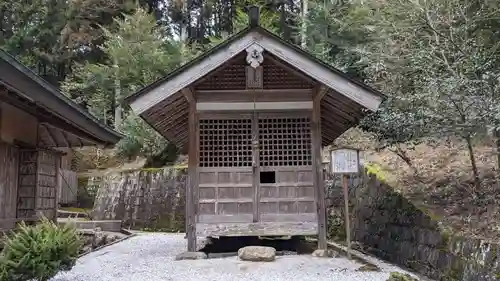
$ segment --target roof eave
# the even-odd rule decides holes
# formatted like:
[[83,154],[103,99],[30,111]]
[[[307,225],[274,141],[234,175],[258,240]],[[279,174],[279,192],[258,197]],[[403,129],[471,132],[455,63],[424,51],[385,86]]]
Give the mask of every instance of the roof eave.
[[275,34],[260,26],[248,27],[227,39],[223,42],[212,48],[208,51],[183,65],[170,73],[151,84],[141,89],[135,93],[125,98],[125,101],[130,104],[146,93],[155,89],[200,61],[216,52],[249,33],[254,31],[278,41],[302,55],[306,56],[314,62],[319,64],[352,83],[381,98],[381,102],[387,98],[384,94],[364,83],[350,77],[341,71],[310,54],[301,48],[285,41]]
[[231,36],[224,41],[211,48],[207,51],[177,68],[172,71],[165,76],[158,79],[154,82],[140,89],[136,92],[126,97],[125,97],[124,101],[129,104],[131,103],[144,94],[156,88],[173,77],[181,73],[193,65],[214,53],[223,48],[232,42],[240,38],[253,30],[253,28],[248,27]]
[[99,140],[101,145],[115,144],[124,136],[100,122],[94,117],[67,97],[61,93],[53,86],[20,63],[14,58],[4,51],[0,50],[0,67],[5,69],[6,71],[2,77],[8,85],[18,92],[34,101],[37,105],[42,106],[73,126],[93,136]]

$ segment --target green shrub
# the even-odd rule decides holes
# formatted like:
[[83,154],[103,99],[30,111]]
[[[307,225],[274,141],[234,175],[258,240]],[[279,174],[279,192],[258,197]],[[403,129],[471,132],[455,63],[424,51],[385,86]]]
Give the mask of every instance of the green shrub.
[[333,208],[328,211],[328,215],[327,220],[328,220],[327,229],[327,234],[329,239],[336,241],[344,241],[346,238],[346,233],[344,219],[342,212],[339,211]]
[[419,280],[410,276],[410,275],[397,272],[391,272],[389,279],[386,281],[417,281]]
[[68,224],[64,226],[59,226],[45,218],[40,223],[34,226],[28,226],[22,222],[19,228],[6,240],[4,248],[0,254],[0,281],[25,281],[29,280],[46,281],[56,275],[58,271],[71,269],[74,265],[78,255],[82,242],[74,227]]

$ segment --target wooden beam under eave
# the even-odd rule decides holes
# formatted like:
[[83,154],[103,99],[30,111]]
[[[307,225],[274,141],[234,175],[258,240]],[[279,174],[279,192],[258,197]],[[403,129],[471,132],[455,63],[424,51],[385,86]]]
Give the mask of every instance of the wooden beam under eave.
[[343,134],[349,128],[347,128],[340,126],[327,118],[322,118],[322,126],[326,126],[328,128],[332,129],[332,131],[339,135]]
[[80,147],[81,148],[85,146],[81,138],[77,137],[76,139],[78,140]]
[[157,122],[155,119],[147,118],[152,121],[153,121],[154,124],[159,127],[165,127],[166,123],[168,127],[172,127],[167,124],[172,124],[173,125],[178,122],[180,121],[184,122],[185,119],[188,119],[189,113],[188,114],[189,107],[183,107],[185,106],[181,107],[168,117],[163,119],[163,120]]
[[49,126],[44,125],[43,128],[44,126],[49,136],[53,142],[54,143],[54,147],[57,147],[58,145],[57,139],[56,139],[54,134],[51,128],[49,128]]
[[296,93],[309,94],[314,91],[312,90],[314,89],[239,89],[233,90],[229,89],[231,90],[196,90],[197,95],[198,94],[202,94],[206,95],[211,94],[217,95],[222,94],[232,95],[245,94],[261,94],[268,95],[286,93],[292,93],[290,92]]
[[325,137],[330,138],[334,138],[335,135],[338,135],[337,131],[327,125],[322,122],[322,138]]
[[[84,140],[90,144],[99,145],[97,142],[88,138],[82,137],[74,133],[68,131],[64,131],[65,134],[73,136],[74,138],[78,138],[82,140]],[[50,125],[52,124],[47,122],[43,122],[39,124],[42,125],[43,125],[47,128],[47,132],[51,132],[53,131],[48,128],[53,128],[59,130],[63,131],[62,129],[53,125]],[[54,136],[53,132],[51,135],[51,137],[55,139]]]
[[365,108],[354,101],[353,101],[345,97],[341,94],[337,92],[332,90],[324,97],[324,100],[328,100],[333,104],[337,104],[348,111],[357,112],[363,108]]
[[60,130],[61,134],[62,135],[65,142],[68,148],[71,148],[72,146],[70,140],[68,138],[67,134],[64,132],[66,131]]
[[330,89],[324,85],[322,83],[316,90],[314,94],[313,99],[316,102],[320,102],[323,98],[328,92]]
[[168,112],[170,108],[178,108],[181,106],[187,107],[187,103],[185,98],[183,96],[179,96],[179,97],[168,102],[161,103],[159,106],[156,106],[150,110],[149,110],[143,114],[149,116],[153,118],[159,118],[157,117],[163,118],[164,114],[165,116]]
[[168,125],[169,123],[165,124],[161,126],[156,126],[159,130],[171,133],[174,135],[181,133],[188,133],[189,117],[190,116],[185,116],[182,121],[174,123],[170,123],[174,125]]
[[55,140],[54,136],[50,131],[49,133],[49,129],[42,123],[40,123],[39,126],[43,129],[44,129],[51,141],[54,147],[57,147],[58,145],[57,141]]
[[348,125],[351,124],[356,123],[357,114],[354,112],[347,112],[340,109],[328,103],[324,100],[322,100],[321,105],[322,115],[323,113],[322,118],[334,119],[337,123],[342,124]]
[[192,89],[188,87],[185,88],[181,90],[181,91],[188,102],[188,103],[192,104],[190,103],[196,102],[194,93]]

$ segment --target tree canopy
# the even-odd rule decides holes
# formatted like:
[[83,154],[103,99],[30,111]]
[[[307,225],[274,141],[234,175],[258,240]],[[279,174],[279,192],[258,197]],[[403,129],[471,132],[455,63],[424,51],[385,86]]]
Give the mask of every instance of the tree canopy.
[[0,46],[13,54],[108,124],[126,133],[126,137],[118,147],[123,154],[129,156],[138,154],[155,155],[164,150],[166,142],[132,113],[123,102],[124,97],[148,84],[247,25],[246,9],[249,4],[261,6],[261,24],[291,43],[299,45],[318,57],[377,88],[388,95],[381,109],[363,121],[360,127],[375,134],[383,146],[394,146],[450,136],[462,138],[468,145],[474,176],[479,177],[474,162],[473,140],[496,131],[500,120],[498,85],[499,85],[499,1],[428,0],[376,1],[278,0],[274,1],[256,0],[237,1],[231,0],[152,0],[130,1],[76,0],[72,1],[50,0],[36,0],[24,5],[12,0],[0,2]]

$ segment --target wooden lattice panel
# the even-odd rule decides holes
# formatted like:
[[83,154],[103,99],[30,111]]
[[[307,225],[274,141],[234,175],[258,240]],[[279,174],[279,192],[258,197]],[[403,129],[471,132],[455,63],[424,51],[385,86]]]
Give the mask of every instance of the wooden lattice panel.
[[[268,59],[264,59],[263,68],[263,75],[264,79],[263,83],[265,89],[309,89],[314,87],[314,84],[299,77],[291,70],[283,68],[283,66],[277,64],[272,60]],[[282,63],[285,64],[285,62]]]
[[199,146],[200,154],[199,163],[200,167],[250,167],[252,164],[252,123],[251,119],[207,119],[199,121],[200,147]]
[[[195,84],[195,90],[242,90],[247,88],[246,77],[248,63],[246,61],[246,52],[242,52],[226,63],[219,67]],[[298,71],[287,65],[287,63],[276,58],[265,52],[262,67],[262,79],[263,88],[268,89],[311,89],[315,87],[313,79],[304,79],[304,75],[297,75]]]
[[260,153],[259,157],[261,166],[307,166],[312,165],[311,146],[311,136],[310,119],[306,117],[292,118],[287,118],[279,117],[277,118],[265,118],[259,119],[259,133]]
[[37,169],[38,165],[37,152],[32,150],[21,150],[19,158],[19,182],[18,193],[17,218],[28,218],[36,216],[36,208],[35,204],[37,180]]
[[201,81],[195,86],[196,90],[225,90],[229,89],[233,90],[246,88],[246,67],[248,64],[246,61],[246,56],[245,51],[221,66],[212,72],[206,77],[201,79]]

